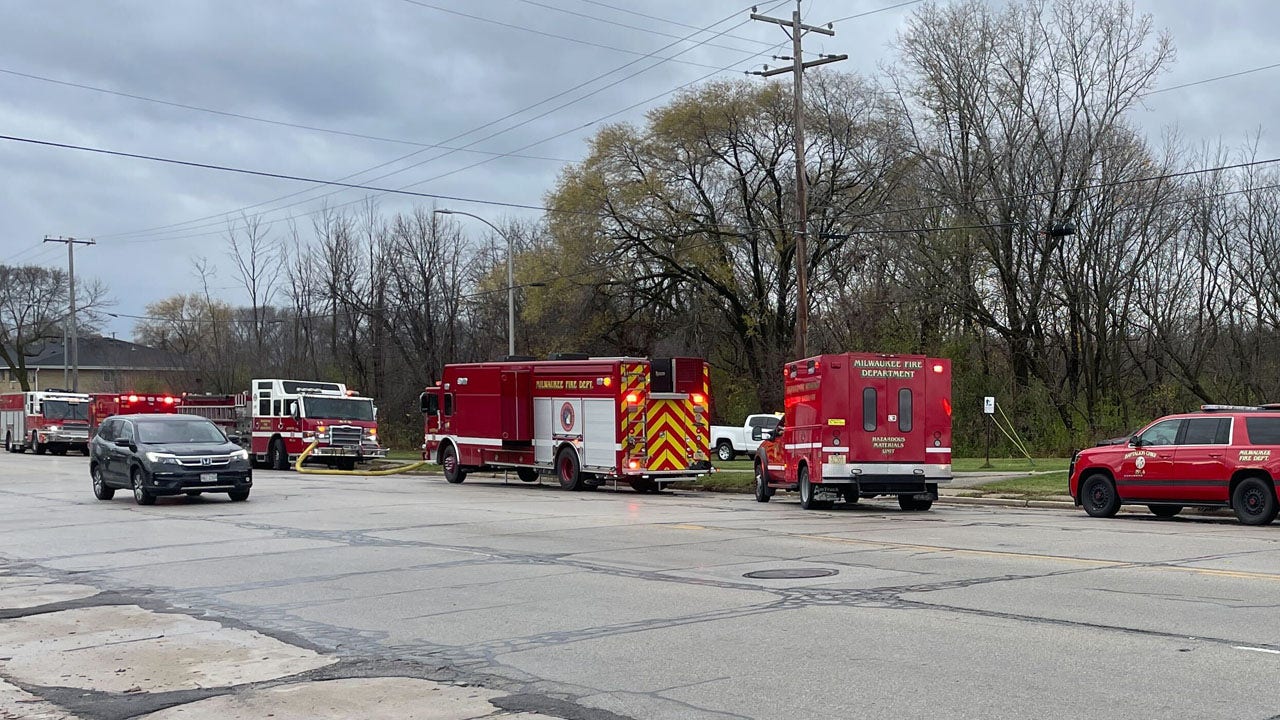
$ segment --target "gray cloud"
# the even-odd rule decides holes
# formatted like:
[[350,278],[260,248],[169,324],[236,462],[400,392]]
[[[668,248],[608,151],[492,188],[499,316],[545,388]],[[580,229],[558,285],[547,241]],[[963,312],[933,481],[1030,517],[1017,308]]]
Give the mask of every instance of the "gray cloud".
[[[0,23],[0,68],[286,122],[428,143],[442,142],[637,59],[634,55],[481,22],[397,0],[353,3],[227,0],[177,0],[171,3],[9,0]],[[218,221],[204,221],[150,235],[117,235],[223,213],[306,189],[305,185],[0,142],[0,261],[61,263],[60,247],[37,247],[45,233],[100,237],[100,244],[79,254],[82,271],[109,283],[122,313],[141,313],[146,303],[192,287],[191,258],[207,256],[218,264],[220,293],[237,301]],[[254,123],[0,74],[0,133],[315,177],[338,178],[415,151],[415,147]],[[1204,3],[1139,0],[1136,6],[1173,35],[1179,58],[1161,84],[1169,86],[1280,61],[1268,36],[1280,10],[1263,0]],[[526,153],[567,159],[581,157],[595,119],[708,74],[708,69],[670,61],[611,87],[608,83],[655,62],[646,58],[603,81],[450,144],[461,145],[527,119],[595,88],[606,88],[585,100],[475,146],[499,154],[563,133]],[[1152,136],[1175,124],[1189,143],[1220,138],[1234,147],[1259,127],[1266,131],[1279,108],[1268,88],[1280,69],[1151,96],[1135,118]],[[362,180],[430,158],[438,159],[374,183],[397,187],[457,171],[417,187],[426,192],[538,204],[561,170],[558,162],[425,149],[413,159],[358,178]],[[509,0],[432,0],[430,4],[515,25],[642,53],[657,50],[674,40]],[[835,38],[813,38],[809,50],[851,55],[841,69],[875,75],[888,56],[887,46],[911,9],[903,8],[843,22]],[[702,27],[729,15],[745,22],[747,2],[610,1],[613,5]],[[690,29],[616,11],[582,0],[538,0],[544,4],[682,36]],[[804,0],[807,21],[820,22],[894,4],[893,0]],[[778,27],[749,22],[716,42],[753,51],[786,39]],[[703,45],[679,59],[720,68],[742,62],[748,53]],[[279,219],[319,209],[324,189],[303,194],[313,200],[268,215]],[[387,212],[409,207],[414,201],[385,196],[380,202]],[[514,211],[482,206],[464,206],[495,220]],[[329,205],[359,199],[363,193],[343,190],[327,198]],[[613,119],[641,122],[646,106]],[[1275,154],[1275,140],[1264,133],[1262,155]],[[132,324],[120,321],[109,328],[127,336]]]

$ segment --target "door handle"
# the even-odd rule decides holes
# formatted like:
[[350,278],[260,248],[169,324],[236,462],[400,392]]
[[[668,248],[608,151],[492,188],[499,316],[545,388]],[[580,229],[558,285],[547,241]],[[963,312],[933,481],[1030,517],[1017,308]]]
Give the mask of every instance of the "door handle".
[[1209,457],[1214,458],[1219,458],[1223,456],[1223,454],[1221,453],[1208,453]]
[[1173,457],[1173,455],[1171,454],[1164,454],[1162,453],[1158,456],[1163,459],[1169,459]]

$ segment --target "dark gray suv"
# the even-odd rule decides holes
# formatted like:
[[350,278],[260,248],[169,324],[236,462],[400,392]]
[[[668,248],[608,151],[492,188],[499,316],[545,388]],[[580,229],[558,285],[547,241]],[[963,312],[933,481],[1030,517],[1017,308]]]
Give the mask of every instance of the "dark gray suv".
[[208,492],[228,494],[232,501],[244,501],[249,497],[252,481],[252,472],[248,453],[232,441],[213,423],[202,417],[178,414],[115,415],[103,421],[90,445],[90,470],[95,496],[101,500],[112,500],[116,488],[131,489],[139,505],[153,505],[157,496],[186,494],[192,496]]

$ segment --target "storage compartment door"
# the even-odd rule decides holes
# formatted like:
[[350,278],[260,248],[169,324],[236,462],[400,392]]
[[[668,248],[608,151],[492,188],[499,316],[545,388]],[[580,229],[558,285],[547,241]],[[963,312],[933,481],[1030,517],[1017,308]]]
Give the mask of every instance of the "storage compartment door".
[[500,420],[501,439],[508,442],[530,442],[533,438],[533,406],[531,388],[531,373],[527,370],[505,370],[501,371]]

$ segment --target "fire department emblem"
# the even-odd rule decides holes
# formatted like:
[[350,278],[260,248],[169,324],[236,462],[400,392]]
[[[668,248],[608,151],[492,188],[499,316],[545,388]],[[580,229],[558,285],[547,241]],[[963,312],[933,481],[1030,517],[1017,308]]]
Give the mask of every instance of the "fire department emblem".
[[1135,464],[1136,468],[1140,470],[1144,468],[1146,463],[1146,459],[1145,456],[1140,455],[1135,458]]
[[567,432],[573,430],[575,419],[575,412],[571,403],[565,401],[560,410],[560,422],[563,429]]

